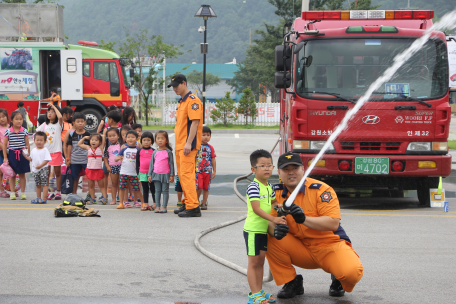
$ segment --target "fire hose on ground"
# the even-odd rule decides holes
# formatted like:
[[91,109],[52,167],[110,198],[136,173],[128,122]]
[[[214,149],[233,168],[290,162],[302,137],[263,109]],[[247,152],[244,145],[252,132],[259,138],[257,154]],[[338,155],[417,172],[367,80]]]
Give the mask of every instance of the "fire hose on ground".
[[[201,246],[200,239],[205,235],[216,230],[232,225],[245,220],[248,215],[243,215],[239,217],[239,218],[216,225],[204,230],[197,235],[194,240],[194,245],[202,254],[215,261],[242,274],[247,275],[247,269],[240,266],[218,256],[210,252]],[[237,177],[234,181],[234,190],[236,194],[243,202],[247,204],[245,196],[240,193],[237,188],[237,183],[243,180],[249,179],[247,178],[253,174],[253,173]],[[263,277],[263,282],[269,282],[273,280],[270,270],[267,275]],[[271,151],[271,155],[281,139],[280,140],[280,136]]]

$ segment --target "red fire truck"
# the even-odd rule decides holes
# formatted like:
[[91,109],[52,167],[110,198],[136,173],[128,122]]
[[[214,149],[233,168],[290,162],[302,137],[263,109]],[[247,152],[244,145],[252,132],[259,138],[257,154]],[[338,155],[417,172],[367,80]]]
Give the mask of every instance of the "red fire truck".
[[[284,44],[276,47],[276,65],[275,86],[281,89],[281,152],[292,151],[300,154],[307,168],[346,114],[367,89],[393,62],[394,57],[405,50],[432,25],[433,11],[414,10],[386,11],[377,10],[365,11],[311,11],[303,10],[301,18],[297,18],[284,38]],[[431,39],[397,71],[393,77],[381,86],[355,115],[313,170],[310,175],[338,188],[408,190],[417,190],[419,205],[430,206],[429,189],[438,187],[439,177],[450,176],[452,156],[448,154],[448,140],[450,120],[448,58],[445,33],[432,32]]]
[[0,106],[10,113],[17,108],[17,103],[23,101],[29,114],[31,121],[36,124],[38,117],[46,111],[51,88],[55,88],[61,96],[62,106],[70,106],[73,110],[84,113],[87,119],[86,129],[91,132],[95,131],[103,115],[107,114],[107,107],[114,104],[120,108],[130,105],[130,87],[125,70],[130,61],[121,58],[115,53],[97,48],[96,42],[79,41],[79,45],[64,45],[63,24],[63,10],[58,4],[5,4],[1,3],[0,8]]

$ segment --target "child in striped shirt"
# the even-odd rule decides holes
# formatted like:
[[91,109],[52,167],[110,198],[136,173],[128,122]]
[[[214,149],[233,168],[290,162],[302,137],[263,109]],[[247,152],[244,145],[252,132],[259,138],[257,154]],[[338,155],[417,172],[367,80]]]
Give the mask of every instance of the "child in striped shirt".
[[84,114],[80,113],[75,113],[73,116],[73,126],[74,130],[67,131],[66,139],[67,137],[65,155],[67,155],[66,162],[67,167],[69,167],[71,171],[71,175],[74,181],[73,186],[73,194],[77,194],[78,185],[80,172],[86,169],[87,165],[88,157],[88,152],[78,146],[78,142],[85,136],[90,136],[90,133],[84,129],[86,122],[86,118]]
[[[26,184],[26,180],[25,173],[30,172],[30,164],[31,158],[27,155],[30,155],[30,147],[27,129],[22,127],[23,119],[23,115],[18,111],[14,111],[11,115],[10,124],[10,128],[4,133],[3,148],[4,163],[9,164],[16,174],[19,175],[21,188],[21,199],[25,200],[26,198],[25,192]],[[10,199],[15,200],[16,196],[15,182],[16,176],[15,176],[10,179],[11,192]],[[27,149],[27,154],[22,150]]]

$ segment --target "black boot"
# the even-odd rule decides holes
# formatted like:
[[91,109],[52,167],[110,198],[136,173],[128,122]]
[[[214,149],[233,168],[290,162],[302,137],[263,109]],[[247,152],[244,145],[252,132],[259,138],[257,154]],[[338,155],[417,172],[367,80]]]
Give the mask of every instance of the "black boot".
[[296,296],[297,295],[304,295],[303,279],[302,275],[297,275],[293,280],[285,284],[281,290],[277,293],[277,297],[280,298],[292,298]]
[[193,209],[186,209],[178,214],[179,217],[201,217],[201,212],[200,207],[197,207]]
[[185,204],[181,204],[183,205],[177,209],[174,210],[174,214],[178,214],[186,209]]
[[340,297],[344,296],[345,292],[339,280],[336,279],[334,275],[331,275],[332,283],[330,286],[329,293],[330,296],[336,297]]

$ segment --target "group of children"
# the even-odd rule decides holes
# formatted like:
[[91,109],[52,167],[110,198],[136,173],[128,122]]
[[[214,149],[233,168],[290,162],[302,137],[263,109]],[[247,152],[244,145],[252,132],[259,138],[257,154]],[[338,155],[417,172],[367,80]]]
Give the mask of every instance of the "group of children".
[[[61,200],[61,187],[62,173],[71,175],[73,182],[73,193],[77,192],[80,176],[87,175],[89,190],[86,199],[87,203],[96,205],[95,182],[103,194],[97,199],[103,204],[108,204],[108,182],[110,177],[112,188],[110,205],[118,204],[117,209],[140,207],[142,211],[153,211],[166,214],[169,197],[169,184],[173,182],[175,173],[173,153],[167,132],[162,130],[155,133],[155,137],[150,131],[142,132],[142,126],[136,123],[136,114],[134,108],[126,107],[122,112],[112,105],[98,128],[98,133],[91,134],[85,130],[86,120],[84,113],[74,113],[68,106],[61,109],[51,102],[47,111],[45,121],[38,127],[34,137],[35,148],[30,151],[28,130],[22,126],[23,117],[20,111],[14,111],[9,118],[6,110],[0,108],[0,138],[1,144],[0,163],[8,163],[20,179],[21,191],[20,199],[26,199],[25,193],[26,181],[25,174],[31,171],[35,181],[37,197],[31,201],[36,204],[43,204],[52,199]],[[202,210],[206,209],[210,182],[216,175],[215,150],[208,143],[211,137],[211,129],[204,127],[201,149],[197,155],[195,179],[199,197],[203,193]],[[14,178],[11,178],[11,195],[0,184],[0,196],[15,199],[19,194],[14,185]],[[55,174],[56,184],[56,193],[48,192],[50,171]],[[176,185],[180,202],[182,199],[182,191],[177,178]],[[149,206],[149,193],[152,194],[153,204]],[[153,149],[154,142],[158,148]],[[64,164],[66,169],[62,170]]]

